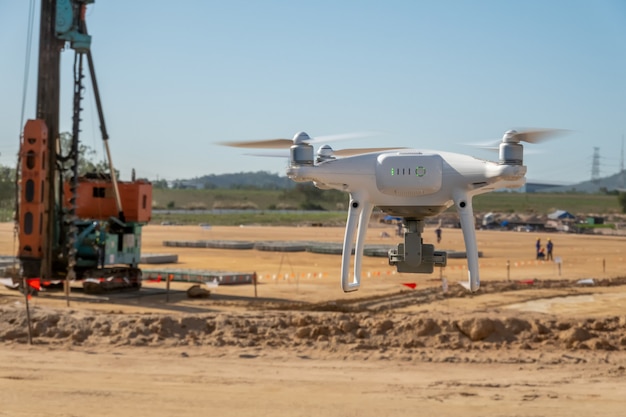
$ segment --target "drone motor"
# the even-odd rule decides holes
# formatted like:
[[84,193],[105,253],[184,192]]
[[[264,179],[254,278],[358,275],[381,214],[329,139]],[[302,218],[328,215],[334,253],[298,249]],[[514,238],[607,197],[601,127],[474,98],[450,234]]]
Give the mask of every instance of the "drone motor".
[[523,145],[518,143],[510,142],[503,142],[499,146],[499,163],[502,165],[523,165]]

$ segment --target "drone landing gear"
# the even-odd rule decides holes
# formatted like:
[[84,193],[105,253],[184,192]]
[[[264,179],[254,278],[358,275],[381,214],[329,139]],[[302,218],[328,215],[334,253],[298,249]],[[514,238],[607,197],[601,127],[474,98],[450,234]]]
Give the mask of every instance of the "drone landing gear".
[[433,273],[435,266],[445,267],[447,260],[446,252],[440,251],[435,251],[434,245],[427,244],[423,244],[421,235],[424,228],[424,224],[423,220],[413,220],[405,220],[406,229],[404,235],[404,243],[400,243],[397,248],[389,250],[389,264],[396,267],[398,272],[403,273],[423,273],[428,274]]

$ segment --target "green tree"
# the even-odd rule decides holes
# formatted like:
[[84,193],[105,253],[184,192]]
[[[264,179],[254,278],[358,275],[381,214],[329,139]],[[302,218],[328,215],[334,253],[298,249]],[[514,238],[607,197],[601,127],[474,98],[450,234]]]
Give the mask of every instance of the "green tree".
[[154,189],[167,189],[169,188],[167,180],[163,179],[159,179],[152,182],[152,184]]
[[[81,143],[78,144],[78,175],[81,176],[91,173],[109,173],[109,163],[104,159],[98,162],[94,161],[96,155],[96,151],[88,146]],[[63,132],[59,134],[60,141],[61,155],[66,157],[70,154],[72,142],[72,135],[68,132]],[[71,169],[71,162],[68,161],[61,165],[68,171]],[[116,168],[115,172],[116,178],[119,178],[119,172]]]
[[0,165],[0,208],[7,209],[13,208],[15,200],[15,179],[16,169]]
[[15,181],[16,170],[13,168],[7,167],[0,165],[0,221],[8,221],[12,219],[15,207],[16,188]]
[[325,206],[332,206],[333,203],[347,203],[349,197],[347,194],[337,190],[323,190],[316,187],[311,183],[297,183],[294,190],[285,191],[284,197],[287,197],[291,195],[295,196],[299,195],[304,197],[304,201],[300,205],[302,209],[309,210],[325,210]]

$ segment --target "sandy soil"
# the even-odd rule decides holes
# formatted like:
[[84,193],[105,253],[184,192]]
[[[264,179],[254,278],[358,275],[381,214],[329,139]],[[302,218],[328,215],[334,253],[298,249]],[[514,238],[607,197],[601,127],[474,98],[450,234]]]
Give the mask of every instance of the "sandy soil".
[[[173,283],[167,303],[163,283],[146,283],[140,292],[89,296],[73,290],[68,308],[62,293],[45,292],[30,300],[35,344],[28,346],[23,296],[14,291],[0,289],[0,416],[137,416],[193,416],[208,412],[217,415],[327,416],[436,415],[527,416],[622,415],[626,402],[626,285],[623,263],[626,249],[625,237],[478,231],[483,286],[478,294],[470,295],[456,282],[466,279],[464,260],[451,259],[447,268],[432,275],[395,274],[384,258],[365,258],[362,291],[344,295],[339,288],[339,255],[164,247],[163,240],[273,240],[341,242],[342,228],[311,228],[160,226],[145,227],[144,253],[178,253],[180,262],[170,268],[257,272],[260,279],[255,299],[253,286],[219,286],[208,299],[187,299],[188,283]],[[533,260],[535,238],[552,238],[561,265]],[[398,244],[393,228],[374,225],[368,233],[368,244]],[[445,229],[439,249],[463,250],[461,230]],[[10,224],[0,224],[0,254],[12,254],[15,248]],[[433,243],[435,232],[427,228],[424,241]],[[593,278],[595,285],[580,285],[577,280]],[[444,295],[440,275],[448,281],[449,289]],[[407,287],[405,283],[416,283],[415,291]]]

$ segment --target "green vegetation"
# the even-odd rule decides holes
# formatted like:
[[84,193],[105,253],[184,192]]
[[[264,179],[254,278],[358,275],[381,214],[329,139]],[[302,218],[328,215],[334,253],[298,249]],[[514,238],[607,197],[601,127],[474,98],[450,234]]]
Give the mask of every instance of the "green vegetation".
[[[88,173],[92,173],[96,172],[101,173],[109,173],[109,163],[104,159],[98,162],[93,161],[96,153],[96,151],[90,147],[81,143],[77,143],[77,158],[78,164],[77,171],[79,176],[82,176]],[[69,161],[62,162],[60,157],[58,163],[63,167],[66,172],[66,177],[69,179],[72,165],[72,161],[74,157],[72,153],[72,134],[68,132],[63,132],[59,134],[59,139],[61,150],[61,155],[64,157],[68,157],[72,156]],[[116,178],[119,178],[119,171],[115,169]]]
[[[311,186],[286,190],[252,190],[230,189],[153,189],[153,208],[158,209],[177,209],[250,208],[261,210],[287,209],[296,210],[302,209],[309,210],[319,209],[331,211],[347,209],[348,195],[334,190],[319,190]],[[528,213],[546,214],[558,209],[581,215],[591,213],[602,215],[621,213],[621,208],[617,196],[601,194],[539,193],[533,194],[496,192],[475,197],[473,205],[476,212]]]
[[622,210],[622,213],[626,213],[626,192],[624,192],[620,191],[618,194],[618,201],[620,206]]
[[153,209],[177,209],[200,210],[223,209],[290,210],[324,210],[328,211],[343,210],[348,206],[349,198],[347,194],[334,190],[319,190],[311,184],[299,184],[294,188],[280,190],[264,189],[167,189],[160,188],[153,190]]
[[547,214],[556,210],[566,210],[575,215],[594,214],[604,215],[620,213],[621,207],[616,196],[603,194],[563,193],[517,193],[495,192],[475,197],[473,205],[476,212],[489,212],[516,213],[520,214],[524,213]]
[[243,212],[220,214],[188,213],[180,214],[153,213],[152,222],[154,224],[168,223],[173,224],[205,224],[217,226],[234,226],[255,224],[262,225],[314,225],[318,224],[331,225],[344,225],[346,218],[346,212],[330,211],[307,212],[305,213],[291,212],[287,213],[269,210],[260,212]]
[[[155,208],[172,210],[172,212],[153,213],[153,223],[165,222],[187,224],[197,224],[204,223],[215,225],[265,224],[283,225],[294,224],[312,224],[319,223],[340,225],[345,223],[348,198],[347,194],[336,191],[325,191],[314,188],[310,185],[299,184],[295,189],[283,190],[257,190],[223,189],[200,190],[190,189],[153,189]],[[491,193],[474,197],[474,209],[476,213],[494,212],[543,215],[560,209],[582,216],[588,214],[606,215],[620,213],[621,207],[615,195],[595,194],[576,194],[560,193],[550,194]],[[236,213],[215,214],[193,213],[194,209],[210,210],[214,208],[231,209],[245,209]],[[319,210],[297,213],[284,213],[278,209],[299,210]],[[186,213],[176,213],[175,209],[187,209]],[[246,212],[245,208],[254,209]]]
[[13,219],[13,213],[15,209],[15,169],[0,165],[0,221],[5,222]]

